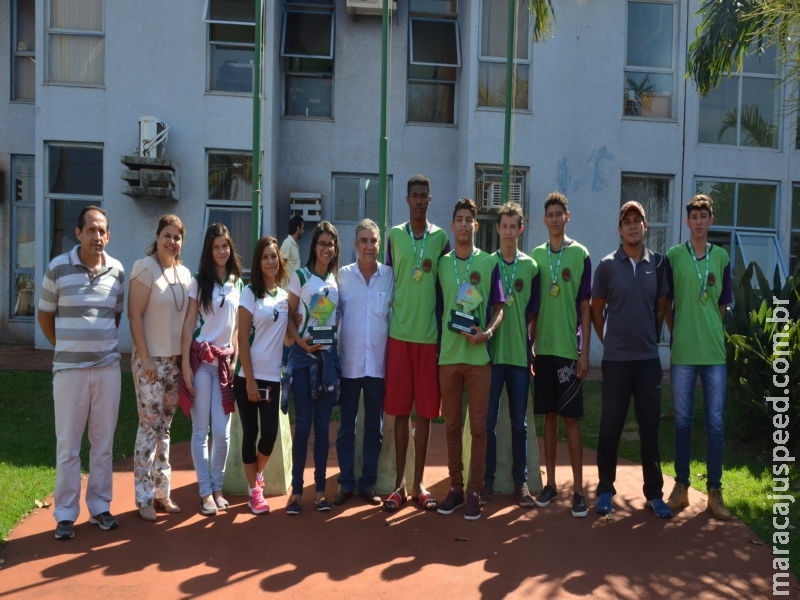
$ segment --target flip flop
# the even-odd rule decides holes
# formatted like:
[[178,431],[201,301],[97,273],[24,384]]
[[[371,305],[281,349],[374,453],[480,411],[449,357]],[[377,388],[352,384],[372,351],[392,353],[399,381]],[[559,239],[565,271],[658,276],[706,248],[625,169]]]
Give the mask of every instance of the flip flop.
[[401,493],[401,489],[398,489],[393,492],[383,501],[382,510],[386,512],[393,513],[397,511],[402,506],[407,502],[407,497]]
[[435,511],[438,507],[438,502],[435,498],[432,493],[426,490],[426,491],[420,493],[419,496],[414,498],[415,502],[417,502],[420,507],[421,508],[427,511]]

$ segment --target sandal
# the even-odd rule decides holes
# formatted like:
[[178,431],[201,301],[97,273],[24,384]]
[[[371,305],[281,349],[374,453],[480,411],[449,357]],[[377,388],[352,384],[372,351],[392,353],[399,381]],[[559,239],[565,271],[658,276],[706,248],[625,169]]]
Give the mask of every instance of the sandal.
[[386,512],[393,513],[397,511],[407,502],[407,498],[404,493],[401,493],[401,489],[399,488],[393,492],[383,501],[382,510]]
[[435,511],[438,507],[438,502],[430,491],[424,490],[416,497],[414,497],[414,501],[418,503],[419,507],[427,511]]

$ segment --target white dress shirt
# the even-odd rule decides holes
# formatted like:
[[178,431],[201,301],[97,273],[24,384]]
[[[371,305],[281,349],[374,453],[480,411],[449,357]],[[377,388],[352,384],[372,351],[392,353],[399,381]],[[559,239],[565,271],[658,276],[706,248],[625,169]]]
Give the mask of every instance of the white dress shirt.
[[339,351],[343,377],[348,378],[374,377],[383,378],[385,374],[385,356],[390,314],[394,288],[393,269],[379,262],[377,271],[366,281],[356,262],[341,268],[339,272],[339,302],[338,309],[340,316],[338,337],[339,341]]

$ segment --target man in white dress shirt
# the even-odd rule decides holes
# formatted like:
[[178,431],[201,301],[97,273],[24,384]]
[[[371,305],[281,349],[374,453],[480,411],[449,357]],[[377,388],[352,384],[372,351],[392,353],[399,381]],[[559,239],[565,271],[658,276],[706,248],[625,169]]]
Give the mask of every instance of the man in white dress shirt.
[[[385,385],[385,355],[394,282],[393,269],[377,261],[381,235],[378,226],[371,219],[364,219],[357,224],[355,246],[358,261],[339,269],[339,349],[342,371],[340,392],[341,404],[341,416],[336,445],[340,474],[338,479],[339,487],[332,503],[341,505],[356,492],[370,504],[381,505],[381,498],[374,490],[377,477],[377,466],[382,444],[382,422]],[[354,474],[356,418],[362,391],[364,399],[363,471],[357,482]]]

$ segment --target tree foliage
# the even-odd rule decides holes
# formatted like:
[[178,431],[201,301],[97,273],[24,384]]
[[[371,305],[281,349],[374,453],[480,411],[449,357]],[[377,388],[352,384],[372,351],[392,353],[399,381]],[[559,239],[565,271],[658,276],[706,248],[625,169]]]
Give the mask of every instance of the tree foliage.
[[779,63],[786,68],[785,80],[796,87],[800,79],[800,0],[703,0],[698,11],[701,21],[696,30],[696,38],[689,47],[688,72],[696,84],[699,92],[702,96],[717,87],[722,77],[732,71],[740,70],[748,53],[753,51],[763,53],[765,48],[773,45],[778,49]]
[[555,24],[555,12],[552,4],[552,0],[529,0],[529,10],[534,19],[532,30],[533,41],[538,42],[543,40],[553,31]]

